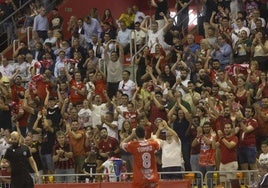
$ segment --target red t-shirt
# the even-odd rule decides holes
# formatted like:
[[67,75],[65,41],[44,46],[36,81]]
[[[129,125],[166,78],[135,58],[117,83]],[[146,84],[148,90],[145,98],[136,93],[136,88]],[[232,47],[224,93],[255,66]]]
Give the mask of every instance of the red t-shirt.
[[[201,139],[200,137],[198,141],[201,145],[200,146],[200,152],[199,165],[202,166],[214,166],[215,164],[215,149],[213,149],[211,143],[210,145],[206,144],[204,140],[203,141],[203,137],[205,137],[205,134]],[[211,140],[213,139],[211,135],[206,135],[207,138]]]
[[252,118],[248,119],[247,119],[242,122],[247,126],[251,126],[250,125],[254,128],[254,130],[248,133],[244,133],[241,128],[240,131],[240,139],[239,146],[255,146],[256,144],[256,128],[258,127],[258,123],[256,119]]
[[220,140],[221,159],[221,163],[225,164],[235,161],[237,161],[237,150],[238,138],[236,136],[233,136],[229,137],[225,137],[224,139],[228,141],[228,142],[232,141],[236,143],[236,146],[230,149],[229,150],[225,144],[224,144],[222,140]]
[[[107,140],[100,140],[99,145],[98,143],[98,148],[99,152],[104,152],[104,153],[113,151],[117,149],[119,145],[118,141],[115,138],[108,136]],[[120,157],[117,155],[113,156],[116,157]]]
[[74,104],[82,103],[83,101],[86,97],[87,96],[80,95],[78,92],[73,89],[72,88],[72,87],[76,87],[78,90],[82,90],[84,88],[85,90],[85,84],[82,82],[77,82],[73,79],[72,79],[69,84],[70,86],[70,101]]
[[123,145],[123,149],[127,151],[128,152],[132,153],[134,161],[133,178],[133,188],[139,188],[143,187],[146,188],[150,186],[151,184],[149,183],[157,183],[159,179],[156,162],[155,156],[155,152],[160,149],[160,147],[157,141],[149,140],[146,140],[142,141],[135,141],[127,143]]

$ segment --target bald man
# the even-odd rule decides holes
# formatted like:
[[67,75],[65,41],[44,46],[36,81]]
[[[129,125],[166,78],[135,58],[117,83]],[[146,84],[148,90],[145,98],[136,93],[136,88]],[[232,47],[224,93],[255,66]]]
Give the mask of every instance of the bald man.
[[30,164],[36,174],[36,177],[39,178],[39,174],[38,171],[37,166],[28,147],[20,143],[20,134],[15,131],[11,133],[10,141],[11,145],[7,150],[4,157],[1,162],[1,166],[5,164],[5,162],[8,162],[11,168],[11,188],[34,188],[34,185],[32,177],[31,177],[29,172],[28,163]]

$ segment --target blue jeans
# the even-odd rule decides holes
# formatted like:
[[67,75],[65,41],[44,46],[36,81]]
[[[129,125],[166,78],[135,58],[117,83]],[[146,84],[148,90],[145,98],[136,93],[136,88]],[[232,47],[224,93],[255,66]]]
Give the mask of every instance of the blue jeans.
[[[206,174],[208,171],[214,171],[214,166],[200,166],[200,170],[203,175],[204,178]],[[209,173],[207,176],[207,186],[208,188],[212,188],[213,186],[213,173]]]
[[[55,169],[55,174],[61,175],[63,176],[55,176],[56,183],[73,183],[75,180],[75,175],[74,177],[75,171],[74,169]],[[64,176],[64,174],[74,174],[71,176]]]
[[54,169],[54,164],[52,156],[52,154],[41,154],[40,159],[41,157],[41,160],[44,170],[47,170],[50,174]]

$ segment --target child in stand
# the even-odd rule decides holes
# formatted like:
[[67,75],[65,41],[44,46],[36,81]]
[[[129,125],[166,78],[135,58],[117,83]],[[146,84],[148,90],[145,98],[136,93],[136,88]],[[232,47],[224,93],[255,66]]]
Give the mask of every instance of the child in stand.
[[262,152],[259,157],[259,161],[258,159],[260,165],[268,165],[268,140],[264,140],[261,144],[261,150]]
[[87,158],[86,158],[82,168],[82,172],[87,175],[83,177],[82,176],[80,180],[82,181],[89,182],[95,182],[95,177],[97,165],[96,160],[96,153],[91,151],[91,153],[90,151]]

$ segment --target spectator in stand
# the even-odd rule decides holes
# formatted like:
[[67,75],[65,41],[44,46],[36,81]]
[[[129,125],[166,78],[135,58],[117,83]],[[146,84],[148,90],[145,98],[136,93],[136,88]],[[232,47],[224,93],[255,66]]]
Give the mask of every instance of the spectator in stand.
[[32,49],[31,54],[33,55],[33,59],[37,61],[41,61],[42,60],[44,55],[44,51],[43,46],[41,42],[37,42],[34,47],[34,49]]
[[[134,27],[133,33],[132,31],[131,34],[131,38],[132,42],[131,42],[133,46],[132,47],[135,51],[135,49],[138,50],[145,44],[145,41],[146,35],[142,29],[141,31],[140,24],[142,22],[135,22]],[[135,45],[136,43],[136,47]]]
[[[64,132],[62,131],[57,131],[56,134],[57,143],[53,146],[53,158],[55,169],[55,174],[59,174],[60,175],[65,174],[70,175],[68,174],[73,174],[75,173],[74,168],[73,154],[72,149],[69,143],[67,142],[66,141],[66,137]],[[74,182],[74,176],[72,175],[70,176],[56,176],[56,182],[59,183],[70,183]]]
[[[14,25],[12,19],[13,21],[13,16],[8,19],[5,20],[2,24],[0,29],[4,31],[0,31],[2,32],[6,32],[8,36],[9,42],[12,43],[15,38],[16,33],[15,30]],[[0,20],[2,20],[8,17],[14,12],[18,9],[17,8],[13,1],[14,0],[4,0],[0,5],[0,9],[2,13],[2,18],[4,18]]]
[[261,153],[258,159],[259,166],[260,165],[268,165],[268,144],[267,140],[263,140],[261,144]]
[[102,25],[102,30],[103,30],[101,34],[101,38],[103,43],[105,40],[105,34],[107,34],[112,38],[110,39],[115,39],[117,34],[116,30],[111,26],[109,22],[104,22]]
[[90,15],[93,19],[94,17],[100,24],[100,18],[98,9],[94,7],[95,8],[91,8],[90,11]]
[[60,31],[62,30],[63,22],[63,18],[59,15],[58,10],[58,8],[53,8],[52,11],[52,18],[50,19],[50,23],[49,27],[53,32],[56,31]]
[[119,83],[118,90],[122,91],[123,94],[127,94],[128,96],[129,101],[133,100],[132,99],[132,97],[136,89],[136,87],[135,83],[131,80],[130,79],[130,72],[128,70],[124,70],[122,74],[123,81],[122,79]]
[[[104,55],[104,60],[106,64],[107,68],[107,84],[108,82],[107,89],[108,95],[111,99],[115,95],[118,89],[119,82],[122,80],[122,71],[123,67],[124,55],[123,47],[118,41],[114,40],[110,40],[105,48]],[[109,56],[108,51],[109,45],[110,43],[114,43],[115,45],[119,47],[119,55],[117,51],[113,51]]]
[[129,29],[133,29],[134,25],[135,13],[134,15],[133,11],[131,7],[128,7],[126,10],[126,12],[121,14],[119,18],[118,19],[119,24],[120,22],[124,22],[126,27]]
[[[203,128],[203,132],[198,134],[196,138],[193,140],[192,145],[194,147],[198,145],[199,143],[201,144],[200,151],[200,155],[199,162],[200,170],[204,176],[207,171],[214,171],[215,163],[215,135],[212,133],[211,128],[210,122],[205,122],[202,128]],[[209,174],[207,177],[207,184],[209,188],[211,188],[213,187],[212,174]]]
[[100,130],[100,140],[98,146],[98,150],[97,161],[98,167],[100,167],[102,163],[106,161],[109,157],[119,157],[120,150],[118,141],[115,138],[108,136],[108,132],[106,127],[102,127]]
[[72,120],[70,123],[66,121],[66,130],[69,140],[69,141],[71,148],[70,152],[71,151],[73,152],[74,162],[75,173],[81,174],[82,172],[82,168],[86,157],[86,153],[84,145],[85,141],[85,131],[81,129],[79,131],[79,125],[77,120]]
[[17,55],[23,55],[25,57],[26,54],[31,52],[29,51],[28,47],[25,42],[21,41],[19,46],[15,51],[13,54],[14,59],[15,58],[19,56]]
[[231,35],[233,31],[232,27],[231,29],[229,18],[225,16],[226,17],[222,17],[219,21],[219,23],[215,23],[214,18],[216,14],[216,12],[213,12],[211,18],[210,23],[214,28],[218,30],[219,35],[224,35],[227,42],[231,44]]
[[226,66],[232,63],[231,61],[232,51],[232,47],[227,43],[227,39],[225,34],[222,34],[217,37],[217,45],[216,43],[213,47],[213,50],[211,52],[211,57],[220,61],[220,67],[221,69],[225,69]]
[[118,123],[115,119],[114,121],[114,113],[109,111],[104,114],[106,115],[101,115],[101,122],[102,122],[101,126],[106,128],[108,133],[108,136],[113,138],[117,140],[117,141],[119,140],[118,129]]
[[[216,143],[216,147],[219,147],[220,151],[221,151],[219,171],[235,171],[238,169],[237,154],[238,140],[237,136],[233,135],[232,124],[226,123],[224,126],[224,133],[222,132],[219,134],[218,132],[218,137],[219,137],[218,141]],[[220,182],[224,185],[226,185],[226,188],[230,188],[231,186],[229,180],[233,178],[236,174],[237,173],[231,173],[229,172],[224,174],[220,174]]]
[[102,27],[105,22],[109,23],[109,24],[111,27],[111,29],[115,29],[116,27],[116,25],[110,9],[105,9],[104,12],[101,22]]
[[94,49],[89,49],[88,52],[88,57],[84,63],[83,66],[84,69],[86,69],[86,72],[90,73],[95,72],[96,72],[96,71],[99,67],[98,68],[99,62],[99,58],[95,56]]
[[0,72],[3,74],[1,75],[8,78],[8,79],[12,78],[14,70],[14,67],[10,64],[9,63],[6,57],[3,57],[1,63],[0,68]]
[[[82,21],[82,25],[83,25],[83,20],[81,19],[77,19],[77,18],[76,16],[71,16],[69,19],[68,23],[67,21],[67,31],[71,34],[78,29],[78,30],[79,34],[81,30],[82,31],[83,30],[78,28],[82,28],[81,27],[80,23],[79,25],[78,22]],[[83,34],[84,34],[84,33],[80,33]],[[80,25],[80,27],[78,26]]]
[[131,35],[130,37],[131,33],[131,30],[127,28],[127,25],[126,24],[122,19],[119,23],[120,27],[120,31],[119,29],[117,36],[117,41],[122,45],[124,50],[124,54],[128,54],[130,49],[130,43],[131,37],[130,39]]
[[57,39],[58,38],[54,37],[53,32],[53,30],[48,30],[47,33],[47,38],[45,39],[43,44],[47,43],[51,43],[51,44],[54,48],[56,45]]
[[95,35],[99,38],[100,38],[102,30],[100,24],[96,19],[89,16],[85,17],[83,25],[85,34],[84,33],[86,41],[88,44],[89,45],[92,41],[92,36]]
[[262,98],[267,98],[268,96],[268,86],[267,73],[262,71],[260,74],[260,81],[257,92],[255,97],[258,101],[259,100]]
[[165,21],[163,27],[160,28],[158,24],[158,22],[155,22],[151,23],[151,29],[148,29],[145,25],[148,21],[150,18],[150,16],[146,16],[142,23],[141,24],[140,28],[146,33],[148,34],[148,46],[150,47],[151,51],[151,53],[155,53],[155,46],[160,44],[165,50],[169,48],[169,45],[166,44],[164,40],[164,35],[167,31],[168,29],[169,23],[167,20],[166,15],[165,17],[164,13],[159,13],[163,16],[164,16]]
[[69,98],[71,103],[75,105],[80,104],[86,99],[86,89],[85,85],[82,80],[81,73],[79,71],[75,71],[73,77],[69,74],[68,70],[66,65],[65,64],[65,69],[67,78],[69,83],[69,91],[70,93]]
[[[46,118],[46,114],[43,112],[39,111],[37,117],[37,118],[33,126],[33,130],[39,133],[40,134],[42,134],[42,139],[41,148],[40,152],[43,169],[44,174],[53,174],[54,172],[54,167],[52,155],[53,150],[53,146],[55,142],[55,135],[51,120],[49,120]],[[41,128],[40,126],[41,123]]]
[[[183,158],[182,158],[181,141],[176,132],[168,125],[166,121],[159,119],[158,122],[158,129],[156,133],[157,138],[159,138],[160,144],[160,146],[162,150],[162,157],[161,161],[162,163],[162,167],[161,171],[167,173],[163,174],[162,179],[174,180],[175,179],[180,179],[182,178],[182,174],[170,174],[166,172],[180,172],[182,169],[182,162]],[[163,140],[159,137],[162,131],[166,132],[165,133],[166,138],[167,139]]]
[[266,22],[265,19],[260,17],[260,11],[257,7],[256,9],[253,9],[252,12],[252,17],[250,19],[248,25],[249,23],[249,28],[252,32],[255,28],[256,30],[256,22],[259,18],[262,22],[262,27],[265,27],[266,26]]
[[145,14],[143,12],[139,11],[139,9],[137,5],[133,5],[132,8],[134,15],[135,13],[134,23],[138,22],[141,23],[145,18]]
[[265,96],[261,99],[261,103],[259,107],[256,103],[254,106],[254,108],[256,112],[255,117],[257,120],[259,125],[260,125],[258,129],[257,128],[256,137],[256,142],[258,151],[259,151],[261,142],[264,140],[266,140],[268,137],[268,102],[268,97],[265,97]]
[[151,57],[150,50],[148,46],[146,46],[143,50],[137,57],[135,62],[138,66],[136,74],[136,78],[137,86],[141,87],[146,80],[148,79],[148,73],[146,73],[146,69],[147,65],[149,65],[151,61]]
[[38,36],[43,39],[43,42],[47,37],[47,32],[49,28],[49,24],[48,19],[46,15],[46,9],[43,7],[42,6],[39,10],[39,14],[34,18],[33,31],[37,32]]
[[58,55],[59,55],[59,58],[55,64],[54,71],[54,75],[56,78],[60,76],[60,69],[61,69],[65,67],[64,63],[65,65],[65,51],[60,51]]
[[259,69],[263,71],[268,71],[267,63],[268,49],[268,40],[266,40],[264,35],[261,31],[257,32],[252,42],[251,51],[251,55],[254,57],[251,59],[258,61],[259,65]]
[[151,5],[156,8],[154,18],[155,20],[158,24],[159,29],[161,29],[165,24],[165,20],[164,15],[166,16],[168,12],[168,4],[167,0],[162,0],[154,1],[156,0],[151,0]]
[[248,63],[250,59],[251,47],[252,44],[250,39],[248,39],[248,36],[246,31],[245,30],[241,30],[237,40],[235,43],[234,48],[234,63],[239,64],[243,64]]
[[[242,112],[236,114],[236,119],[238,123],[236,125],[235,130],[235,134],[239,133],[240,141],[239,139],[238,150],[238,155],[239,163],[241,170],[256,170],[257,168],[256,159],[257,155],[256,140],[256,131],[259,125],[256,119],[254,118],[255,112],[254,108],[246,105],[245,109],[244,116],[243,116]],[[253,180],[256,181],[257,175],[255,172]]]
[[181,155],[183,159],[184,163],[184,167],[186,171],[190,171],[191,170],[190,157],[190,151],[191,147],[190,138],[188,134],[188,131],[190,127],[191,116],[189,112],[182,103],[181,97],[178,97],[174,105],[168,113],[169,120],[170,122],[173,117],[171,117],[175,114],[176,115],[176,119],[173,121],[172,125],[173,129],[177,135],[180,140],[181,150],[182,154]]
[[103,57],[104,49],[101,42],[101,39],[96,36],[98,35],[92,35],[92,39],[90,44],[89,45],[89,49],[93,49],[94,50],[94,54],[97,58],[101,58]]

